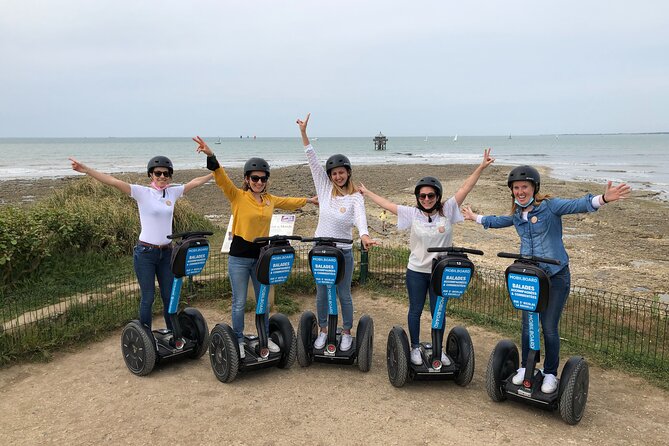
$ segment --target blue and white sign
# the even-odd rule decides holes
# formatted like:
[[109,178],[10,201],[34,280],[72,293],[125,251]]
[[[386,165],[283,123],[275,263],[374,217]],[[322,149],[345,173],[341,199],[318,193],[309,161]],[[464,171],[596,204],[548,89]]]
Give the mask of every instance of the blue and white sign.
[[204,246],[193,247],[189,248],[186,255],[185,266],[185,273],[187,276],[191,276],[199,274],[203,270],[205,265],[208,258],[209,250],[209,245],[202,245]]
[[444,325],[445,315],[446,311],[446,307],[448,300],[448,298],[441,296],[437,296],[437,302],[436,300],[435,310],[432,321],[432,329],[442,329]]
[[331,285],[335,284],[338,269],[337,258],[328,256],[312,256],[311,268],[316,284],[321,285]]
[[448,298],[460,298],[465,293],[471,278],[471,274],[472,270],[469,268],[448,267],[444,268],[442,276],[441,295]]
[[535,276],[529,276],[513,273],[509,273],[507,279],[507,285],[511,300],[513,305],[516,309],[534,312],[537,307],[540,289],[539,278]]
[[269,269],[269,281],[271,285],[277,284],[281,284],[287,281],[289,275],[292,269],[294,260],[294,253],[284,253],[286,254],[273,255],[270,260]]

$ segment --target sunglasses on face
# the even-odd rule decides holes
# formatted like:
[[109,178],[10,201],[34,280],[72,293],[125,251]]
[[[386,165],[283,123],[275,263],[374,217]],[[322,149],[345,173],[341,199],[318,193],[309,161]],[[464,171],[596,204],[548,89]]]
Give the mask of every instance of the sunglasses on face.
[[263,183],[266,183],[269,177],[265,176],[252,175],[249,177],[252,182],[256,183],[259,181]]
[[433,193],[420,193],[418,196],[420,200],[424,200],[427,199],[431,200],[435,198],[437,194]]
[[171,173],[170,175],[169,171],[155,171],[155,170],[152,172],[155,177],[159,177],[163,176],[163,177],[167,178],[171,177]]

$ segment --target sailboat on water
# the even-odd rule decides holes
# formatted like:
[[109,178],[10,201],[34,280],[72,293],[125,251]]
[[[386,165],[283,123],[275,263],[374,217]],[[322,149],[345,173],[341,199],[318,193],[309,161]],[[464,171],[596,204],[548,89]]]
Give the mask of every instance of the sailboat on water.
[[456,134],[453,139],[453,142],[457,142],[458,138],[458,135]]
[[219,137],[217,141],[216,140],[215,144],[221,144],[221,138]]

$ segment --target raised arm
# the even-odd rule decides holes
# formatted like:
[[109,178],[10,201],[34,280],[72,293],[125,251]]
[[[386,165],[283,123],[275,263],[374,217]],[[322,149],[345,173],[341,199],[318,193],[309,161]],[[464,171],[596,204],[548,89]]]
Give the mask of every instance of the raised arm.
[[123,193],[130,196],[131,190],[130,184],[107,174],[98,171],[79,162],[70,156],[69,160],[71,161],[72,169],[78,172],[83,173],[93,178],[102,183],[116,188]]
[[398,211],[398,206],[394,203],[389,200],[374,193],[366,188],[361,182],[359,185],[359,190],[362,195],[371,199],[374,203],[383,208],[396,215]]
[[310,117],[310,113],[308,113],[305,118],[304,120],[297,119],[296,122],[298,125],[300,129],[303,144],[305,147],[309,145],[310,145],[310,141],[307,135],[306,129],[307,129],[308,122]]
[[213,175],[214,174],[210,173],[209,174],[199,177],[193,179],[184,185],[184,193],[188,193],[189,191],[206,183],[211,179],[212,179]]
[[463,203],[468,194],[472,190],[474,186],[477,182],[480,177],[481,173],[491,164],[496,160],[490,156],[491,149],[488,148],[484,150],[483,158],[480,164],[474,171],[465,181],[455,194],[455,198],[459,207]]
[[204,153],[207,157],[207,169],[208,169],[215,173],[213,175],[216,183],[230,201],[232,201],[241,193],[241,189],[237,188],[229,177],[216,158],[213,152],[202,138],[198,136],[191,139],[199,145],[195,150],[199,153]]

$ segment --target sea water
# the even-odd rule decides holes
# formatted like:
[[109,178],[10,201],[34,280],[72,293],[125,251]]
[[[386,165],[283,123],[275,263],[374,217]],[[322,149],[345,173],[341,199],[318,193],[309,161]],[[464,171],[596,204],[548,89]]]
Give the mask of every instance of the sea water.
[[[655,191],[662,200],[669,200],[669,134],[617,134],[611,135],[470,136],[388,137],[386,151],[375,151],[372,137],[327,137],[313,138],[312,143],[323,162],[331,154],[342,153],[348,156],[354,165],[411,164],[479,164],[484,148],[491,147],[497,165],[514,165],[527,164],[550,167],[553,176],[567,180],[574,180],[627,182],[637,189]],[[146,169],[146,163],[152,156],[163,155],[171,157],[176,169],[202,168],[205,163],[204,155],[195,153],[196,144],[189,137],[179,138],[0,138],[0,180],[67,176],[74,174],[68,160],[70,156],[103,172],[139,172]],[[223,166],[240,167],[251,156],[263,157],[274,167],[302,164],[306,162],[301,141],[298,137],[267,137],[257,138],[244,136],[232,138],[205,138]]]

